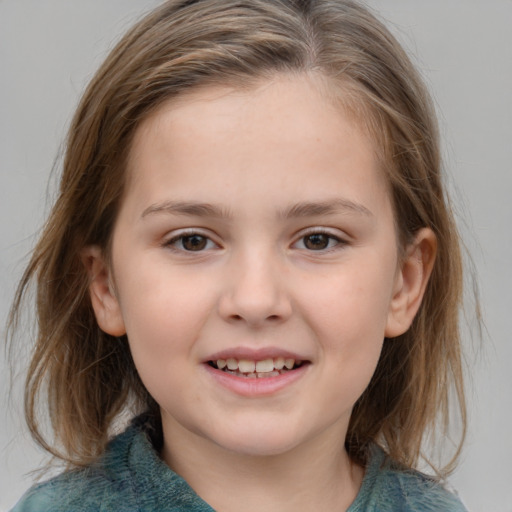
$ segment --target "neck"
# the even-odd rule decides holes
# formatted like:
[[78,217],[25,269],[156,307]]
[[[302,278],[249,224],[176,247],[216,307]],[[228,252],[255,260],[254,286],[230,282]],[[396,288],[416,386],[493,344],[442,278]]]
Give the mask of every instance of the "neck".
[[325,432],[301,445],[278,455],[247,455],[229,451],[189,432],[173,432],[167,436],[164,428],[164,446],[162,454],[164,460],[173,470],[184,478],[200,497],[220,512],[240,511],[253,512],[264,510],[268,512],[314,511],[321,510],[346,511],[357,495],[363,478],[363,469],[351,462],[339,437],[339,432]]

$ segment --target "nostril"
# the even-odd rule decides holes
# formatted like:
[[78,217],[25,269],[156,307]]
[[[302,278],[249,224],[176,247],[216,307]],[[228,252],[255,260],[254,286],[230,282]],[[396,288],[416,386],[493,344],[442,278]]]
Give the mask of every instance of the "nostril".
[[218,312],[221,317],[228,322],[239,323],[242,321],[252,325],[259,325],[266,322],[276,324],[289,318],[292,312],[292,308],[288,297],[285,294],[275,293],[269,290],[267,294],[260,290],[259,292],[245,291],[240,283],[237,288],[233,290],[227,290],[219,299],[218,308]]
[[[264,317],[264,321],[277,322],[278,322],[282,319],[281,315],[279,315],[274,314],[266,317]],[[229,316],[230,321],[231,320],[237,322],[246,320],[244,316],[239,314],[233,314]],[[248,317],[250,321],[249,314],[248,316]]]

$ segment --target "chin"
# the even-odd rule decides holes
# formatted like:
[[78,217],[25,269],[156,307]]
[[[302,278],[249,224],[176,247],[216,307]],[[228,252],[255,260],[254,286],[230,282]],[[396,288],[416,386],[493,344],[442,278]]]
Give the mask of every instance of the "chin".
[[257,425],[253,424],[248,428],[241,427],[237,429],[224,430],[224,435],[218,437],[216,441],[217,445],[226,450],[241,456],[264,457],[271,457],[281,455],[289,452],[306,440],[292,435],[292,431],[289,427],[281,426],[277,428],[273,425]]

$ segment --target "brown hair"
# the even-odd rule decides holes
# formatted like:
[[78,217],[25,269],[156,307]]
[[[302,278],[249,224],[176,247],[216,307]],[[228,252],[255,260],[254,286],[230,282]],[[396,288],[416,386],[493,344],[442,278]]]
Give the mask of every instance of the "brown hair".
[[[446,427],[449,395],[453,389],[465,425],[458,316],[461,303],[462,271],[458,236],[442,185],[438,135],[431,102],[419,76],[397,41],[367,9],[350,0],[169,0],[145,17],[116,45],[87,88],[70,127],[59,195],[19,286],[10,319],[11,339],[29,283],[36,282],[38,334],[26,382],[25,404],[27,421],[34,438],[54,455],[73,465],[87,464],[104,451],[112,423],[130,403],[137,410],[158,408],[138,377],[125,340],[113,338],[98,328],[88,294],[88,277],[80,255],[86,245],[98,245],[108,254],[111,234],[123,192],[126,162],[133,135],[142,120],[169,99],[201,85],[226,84],[241,85],[282,72],[316,73],[337,87],[374,139],[390,184],[400,242],[403,246],[422,227],[431,227],[437,238],[438,254],[422,305],[409,331],[397,338],[385,341],[379,365],[368,387],[355,406],[345,442],[351,458],[364,464],[366,447],[376,441],[398,461],[408,466],[417,465],[425,435],[436,427],[440,415]],[[46,392],[55,440],[49,444],[40,430],[36,405],[42,392]]]

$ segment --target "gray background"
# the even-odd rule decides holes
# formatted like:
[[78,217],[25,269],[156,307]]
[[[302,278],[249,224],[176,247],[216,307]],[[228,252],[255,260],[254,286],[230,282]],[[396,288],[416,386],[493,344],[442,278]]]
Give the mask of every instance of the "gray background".
[[[368,4],[381,13],[392,30],[409,50],[422,70],[438,105],[443,136],[445,160],[461,228],[476,265],[487,332],[482,346],[467,338],[470,415],[469,437],[459,468],[450,480],[472,512],[512,512],[512,443],[511,439],[512,397],[510,318],[512,314],[512,200],[512,0],[371,0]],[[112,44],[141,13],[160,2],[154,0],[0,0],[0,323],[2,330],[15,285],[48,205],[53,187],[47,185],[51,169],[79,95]],[[42,456],[32,445],[21,421],[21,379],[15,379],[15,392],[12,406],[7,403],[8,371],[0,358],[1,413],[0,426],[0,511],[8,509],[30,484],[31,478],[27,473],[39,464]]]

